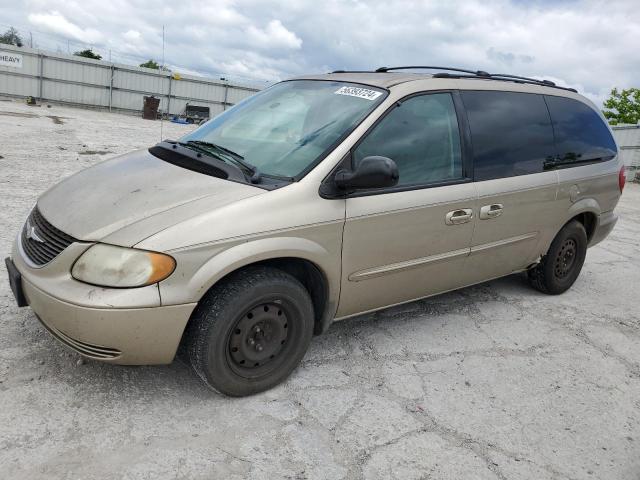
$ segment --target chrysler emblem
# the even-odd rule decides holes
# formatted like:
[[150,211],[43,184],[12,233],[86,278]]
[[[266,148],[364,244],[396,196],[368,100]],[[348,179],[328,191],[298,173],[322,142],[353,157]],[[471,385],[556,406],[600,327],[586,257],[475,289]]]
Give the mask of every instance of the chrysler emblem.
[[44,241],[36,232],[35,227],[31,225],[31,224],[28,219],[25,226],[26,232],[26,238],[40,243],[44,243]]

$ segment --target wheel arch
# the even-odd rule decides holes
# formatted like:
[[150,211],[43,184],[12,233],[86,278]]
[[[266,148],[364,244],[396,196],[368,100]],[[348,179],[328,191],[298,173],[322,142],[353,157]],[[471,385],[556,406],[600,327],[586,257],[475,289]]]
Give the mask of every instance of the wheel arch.
[[568,222],[575,220],[580,222],[586,230],[588,243],[589,244],[592,239],[598,224],[598,220],[601,213],[601,209],[600,206],[596,200],[591,198],[587,198],[578,201],[572,205],[569,211],[569,219],[558,229],[558,233]]
[[310,294],[314,308],[314,334],[320,334],[326,330],[334,317],[338,301],[340,281],[340,255],[325,249],[322,245],[307,239],[288,237],[277,237],[242,243],[225,250],[214,256],[197,271],[190,282],[197,292],[195,296],[198,302],[216,285],[238,271],[258,265],[268,266],[282,270],[290,274],[300,281]]

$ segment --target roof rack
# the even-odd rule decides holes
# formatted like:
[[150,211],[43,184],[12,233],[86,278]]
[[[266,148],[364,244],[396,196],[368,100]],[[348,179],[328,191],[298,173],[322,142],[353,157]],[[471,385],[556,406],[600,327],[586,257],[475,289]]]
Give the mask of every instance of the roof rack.
[[425,66],[402,66],[398,67],[380,67],[375,70],[376,73],[385,73],[389,71],[411,69],[419,69],[442,70],[453,71],[457,72],[466,73],[479,76],[489,76],[490,74],[486,72],[478,70],[479,71],[449,67]]
[[[550,87],[570,91],[577,93],[576,89],[558,86],[552,81],[543,79],[543,80],[509,74],[491,73],[480,70],[472,70],[449,67],[427,66],[400,66],[398,67],[380,67],[375,70],[375,73],[386,73],[391,71],[413,69],[436,70],[441,70],[446,71],[441,73],[437,73],[432,76],[435,78],[454,78],[477,79],[489,79],[501,81],[510,81],[518,83],[524,83]],[[367,71],[358,71],[348,72],[344,70],[337,70],[331,73],[374,73]],[[446,72],[454,72],[466,74],[464,75],[451,74]]]

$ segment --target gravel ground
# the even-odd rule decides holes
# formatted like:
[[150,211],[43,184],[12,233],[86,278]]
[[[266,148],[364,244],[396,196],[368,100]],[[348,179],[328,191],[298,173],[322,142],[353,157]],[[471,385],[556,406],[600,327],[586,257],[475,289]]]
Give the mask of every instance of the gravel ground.
[[[187,367],[179,362],[159,367],[121,367],[83,361],[53,340],[28,309],[16,309],[1,264],[0,272],[0,478],[13,479],[274,479],[278,478],[341,479],[595,479],[636,480],[640,478],[640,256],[640,186],[628,184],[618,209],[621,218],[612,236],[589,252],[582,274],[572,290],[553,298],[533,291],[518,275],[332,325],[327,335],[315,338],[304,362],[286,383],[271,391],[245,399],[224,398],[205,389]],[[36,108],[2,100],[0,110],[0,252],[10,252],[10,243],[39,194],[59,179],[110,156],[157,142],[161,124],[127,116],[59,107]],[[164,123],[164,137],[177,137],[192,127]]]

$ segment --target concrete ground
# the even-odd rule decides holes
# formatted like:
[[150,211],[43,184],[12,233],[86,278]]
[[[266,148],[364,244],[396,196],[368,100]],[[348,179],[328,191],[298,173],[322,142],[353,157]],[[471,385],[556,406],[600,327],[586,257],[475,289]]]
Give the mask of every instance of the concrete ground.
[[[628,185],[617,210],[621,218],[611,237],[589,251],[582,274],[571,291],[552,298],[531,290],[519,275],[332,325],[327,335],[316,337],[303,363],[286,383],[262,395],[241,399],[222,398],[203,387],[185,364],[154,367],[120,367],[81,361],[48,334],[29,310],[16,308],[5,278],[4,263],[0,271],[0,479],[361,479],[584,479],[639,480],[640,470],[640,185]],[[61,178],[110,156],[154,143],[159,137],[159,123],[126,116],[57,107],[32,108],[13,102],[0,102],[0,249],[5,255],[38,195]],[[176,137],[192,128],[164,123],[164,137]]]

